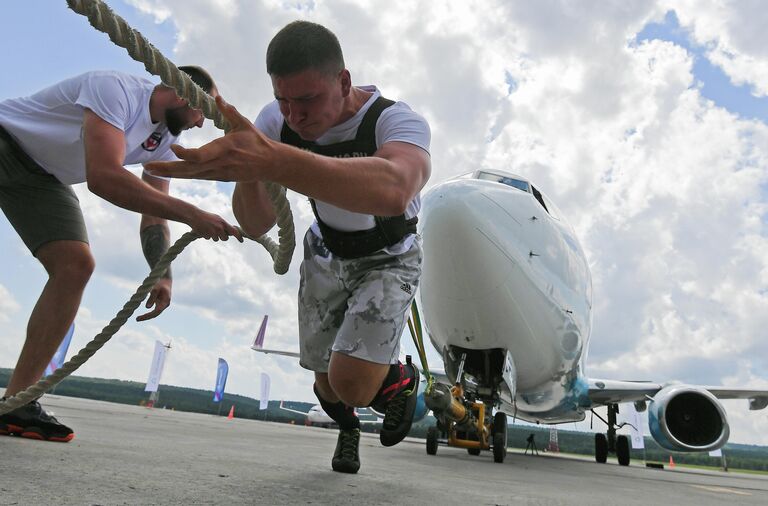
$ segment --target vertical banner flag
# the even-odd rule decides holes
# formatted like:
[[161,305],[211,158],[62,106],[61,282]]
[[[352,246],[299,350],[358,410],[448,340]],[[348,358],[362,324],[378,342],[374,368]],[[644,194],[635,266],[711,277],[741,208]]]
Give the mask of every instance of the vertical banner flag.
[[155,348],[150,370],[145,389],[145,392],[156,392],[158,389],[166,357],[167,347],[157,340],[155,344]]
[[269,400],[269,394],[271,381],[269,375],[263,372],[261,374],[261,390],[259,410],[263,410],[267,409]]
[[228,373],[228,364],[224,359],[220,358],[218,360],[218,365],[216,383],[213,400],[213,402],[219,402],[222,400]]
[[73,322],[58,348],[45,370],[44,375],[46,377],[53,373],[64,364],[66,355],[74,332],[74,324]]
[[644,432],[642,418],[640,414],[636,409],[634,404],[631,403],[627,405],[628,407],[628,420],[631,425],[631,444],[633,449],[644,449],[644,438],[643,434]]
[[253,344],[251,349],[259,349],[263,348],[263,346],[268,318],[268,315],[265,315],[256,336]]

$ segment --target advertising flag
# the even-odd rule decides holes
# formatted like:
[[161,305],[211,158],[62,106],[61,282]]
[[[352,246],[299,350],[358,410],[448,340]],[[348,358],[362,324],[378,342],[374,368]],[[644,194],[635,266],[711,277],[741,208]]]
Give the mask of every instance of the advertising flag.
[[263,410],[267,409],[269,400],[269,395],[271,379],[267,373],[261,372],[261,390],[259,410]]
[[264,341],[266,328],[268,320],[268,315],[265,315],[255,338],[252,348],[256,349],[257,348],[263,348]]
[[644,431],[642,418],[640,414],[636,409],[634,404],[628,404],[628,420],[631,425],[631,444],[633,449],[644,449],[644,439],[643,435]]
[[44,375],[46,377],[53,373],[64,364],[66,355],[74,332],[74,324],[73,322],[58,348],[45,370]]
[[166,357],[167,347],[158,340],[155,344],[155,348],[147,383],[146,382],[145,392],[157,392],[164,367]]
[[218,360],[218,365],[216,383],[213,400],[213,402],[219,402],[222,400],[228,373],[228,364],[224,359],[220,358]]

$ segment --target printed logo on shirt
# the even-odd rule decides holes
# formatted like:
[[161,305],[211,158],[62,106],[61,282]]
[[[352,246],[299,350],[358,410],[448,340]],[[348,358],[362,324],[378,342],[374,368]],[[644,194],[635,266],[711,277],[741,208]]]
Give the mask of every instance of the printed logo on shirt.
[[161,132],[155,131],[141,144],[142,148],[147,151],[151,152],[156,150],[160,144],[162,139],[163,133]]
[[405,283],[400,286],[401,290],[402,290],[408,294],[412,294],[412,288],[410,284],[409,283]]

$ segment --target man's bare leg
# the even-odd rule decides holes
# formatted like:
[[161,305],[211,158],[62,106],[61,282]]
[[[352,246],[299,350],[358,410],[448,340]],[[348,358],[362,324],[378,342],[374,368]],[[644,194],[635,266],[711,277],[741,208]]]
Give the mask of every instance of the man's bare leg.
[[6,396],[11,396],[25,389],[39,380],[74,319],[78,310],[84,289],[94,269],[95,264],[88,244],[78,241],[52,241],[37,249],[36,256],[48,272],[49,278],[32,312],[28,323],[26,340],[6,390]]

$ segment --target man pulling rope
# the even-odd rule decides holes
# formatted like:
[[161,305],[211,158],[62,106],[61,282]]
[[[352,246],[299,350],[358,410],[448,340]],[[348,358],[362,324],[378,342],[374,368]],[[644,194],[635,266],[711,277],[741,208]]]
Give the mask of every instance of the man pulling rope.
[[[242,241],[241,232],[222,218],[168,195],[169,181],[144,173],[140,179],[124,169],[125,165],[175,159],[170,147],[182,131],[203,124],[202,112],[194,109],[171,88],[119,72],[90,72],[58,83],[31,96],[0,101],[0,207],[28,248],[48,272],[49,279],[30,317],[25,343],[6,390],[6,396],[12,396],[37,382],[76,315],[82,294],[95,267],[79,202],[69,185],[84,182],[93,193],[118,206],[142,214],[140,233],[142,248],[149,264],[152,268],[168,248],[170,236],[166,219],[186,223],[201,237],[225,241],[231,235]],[[35,439],[67,442],[74,437],[73,431],[48,414],[36,400],[0,417],[0,434],[16,434]],[[155,317],[170,305],[172,280],[169,269],[151,291],[146,306],[152,310],[136,318],[141,322]],[[217,95],[216,86],[207,72],[199,67],[180,67],[208,94]]]

